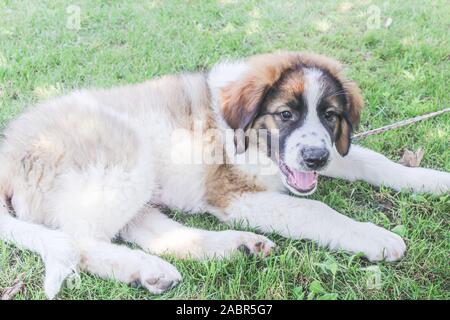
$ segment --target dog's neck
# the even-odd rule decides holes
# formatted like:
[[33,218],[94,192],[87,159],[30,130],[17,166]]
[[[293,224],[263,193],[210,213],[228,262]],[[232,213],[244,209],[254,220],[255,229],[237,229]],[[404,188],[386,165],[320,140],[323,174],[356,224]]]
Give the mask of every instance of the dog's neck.
[[222,89],[231,83],[238,80],[249,68],[247,64],[241,60],[237,61],[226,61],[220,62],[213,66],[208,75],[207,81],[211,96],[211,105],[214,117],[217,127],[221,132],[225,142],[225,148],[227,155],[231,157],[236,154],[236,148],[232,140],[225,136],[230,133],[231,128],[224,119],[222,107],[221,94]]

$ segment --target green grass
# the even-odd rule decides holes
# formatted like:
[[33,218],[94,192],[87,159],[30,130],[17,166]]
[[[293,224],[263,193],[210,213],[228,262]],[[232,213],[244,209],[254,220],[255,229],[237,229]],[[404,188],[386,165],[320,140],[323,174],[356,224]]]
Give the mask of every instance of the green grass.
[[[373,128],[427,112],[449,107],[450,49],[448,33],[450,6],[447,1],[349,1],[345,2],[331,1],[243,1],[232,0],[212,1],[121,1],[78,0],[73,2],[60,0],[36,1],[0,0],[0,128],[34,102],[78,88],[139,82],[158,75],[207,68],[220,59],[238,57],[281,49],[317,51],[338,58],[349,66],[348,72],[362,87],[367,105],[363,114],[361,130]],[[450,239],[450,196],[434,196],[400,193],[372,187],[367,184],[321,179],[319,191],[313,197],[358,220],[371,221],[389,229],[402,224],[408,249],[406,257],[397,264],[377,263],[381,276],[381,287],[371,288],[367,283],[371,273],[366,268],[374,265],[360,257],[339,252],[331,253],[309,241],[294,241],[275,235],[269,235],[280,247],[278,252],[268,259],[250,258],[238,255],[229,260],[201,262],[170,259],[185,277],[181,285],[161,296],[153,296],[145,291],[82,273],[81,285],[65,287],[58,298],[65,299],[240,299],[298,299],[312,297],[347,299],[450,299],[450,269],[449,265]],[[366,139],[361,143],[398,161],[402,148],[425,149],[424,166],[450,171],[450,115],[445,115],[435,119]],[[27,286],[15,299],[42,299],[43,266],[38,256],[0,242],[0,288],[9,286],[19,274]],[[207,215],[190,216],[174,213],[175,218],[189,225],[211,229],[227,229],[224,225]],[[75,30],[66,27],[68,15],[66,8],[77,4],[81,10],[81,29]],[[372,13],[379,8],[380,12],[380,28],[367,29],[368,10]],[[392,17],[392,23],[386,28],[387,19]]]

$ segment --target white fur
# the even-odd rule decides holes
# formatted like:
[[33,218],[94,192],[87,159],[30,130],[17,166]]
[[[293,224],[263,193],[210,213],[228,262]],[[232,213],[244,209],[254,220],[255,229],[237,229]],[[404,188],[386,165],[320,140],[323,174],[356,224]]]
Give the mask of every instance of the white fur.
[[157,208],[147,207],[142,211],[140,215],[127,225],[121,233],[122,238],[130,242],[135,243],[147,251],[156,254],[172,254],[180,258],[195,258],[200,259],[218,257],[226,257],[244,246],[252,253],[258,254],[261,252],[267,254],[274,245],[273,242],[262,236],[247,232],[230,230],[222,231],[210,231],[187,227],[172,220],[160,212]]
[[158,257],[147,254],[139,250],[133,250],[126,247],[90,239],[88,240],[82,240],[78,242],[81,248],[82,258],[80,266],[84,269],[98,275],[103,278],[112,278],[127,283],[141,285],[153,293],[159,294],[166,290],[171,288],[181,281],[181,275],[174,266]]
[[225,222],[242,221],[247,221],[250,226],[259,228],[264,232],[275,232],[287,237],[299,239],[308,239],[317,241],[320,245],[335,250],[340,249],[351,252],[363,252],[368,259],[372,261],[384,260],[391,261],[398,260],[404,255],[406,247],[403,241],[398,235],[370,223],[357,222],[339,213],[318,201],[303,199],[297,199],[290,196],[272,192],[262,192],[253,194],[248,194],[235,201],[224,213],[216,213],[217,217]]
[[320,121],[317,111],[317,105],[323,94],[323,86],[321,78],[323,74],[320,70],[307,68],[304,73],[305,80],[304,89],[304,97],[306,104],[307,111],[305,120],[301,126],[293,132],[290,135],[286,140],[285,153],[284,161],[289,168],[302,171],[308,171],[310,170],[302,165],[301,156],[301,149],[306,146],[313,147],[321,147],[331,150],[331,141],[330,136]]
[[323,75],[322,71],[316,69],[306,68],[304,71],[304,92],[303,94],[309,111],[316,108],[319,101],[323,94],[323,84],[321,78]]
[[327,168],[321,173],[327,176],[345,179],[351,181],[362,180],[376,186],[384,185],[399,191],[402,189],[415,192],[426,192],[436,194],[444,194],[450,192],[450,173],[424,168],[416,168],[406,167],[390,160],[384,156],[371,150],[356,145],[352,145],[347,156],[343,157],[333,148],[332,160]]
[[220,89],[226,86],[232,82],[237,80],[249,71],[249,67],[245,61],[223,61],[218,63],[213,67],[209,73],[208,80],[208,84],[211,90],[213,95],[217,98]]
[[7,211],[5,206],[0,203],[0,239],[4,241],[10,241],[26,249],[32,250],[40,254],[45,264],[45,272],[44,289],[47,297],[52,298],[59,292],[61,285],[67,276],[75,270],[78,263],[77,251],[71,238],[66,234],[60,231],[47,229],[43,226],[30,223],[12,218]]

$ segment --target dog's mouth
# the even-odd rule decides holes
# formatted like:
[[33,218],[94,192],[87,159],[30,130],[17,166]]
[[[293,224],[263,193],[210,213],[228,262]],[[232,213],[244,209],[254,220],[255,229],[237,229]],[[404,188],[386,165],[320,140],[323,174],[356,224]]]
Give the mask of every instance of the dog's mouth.
[[318,180],[318,176],[317,172],[313,171],[303,171],[295,170],[290,168],[280,159],[278,163],[280,170],[284,176],[284,182],[289,186],[291,191],[300,195],[305,195],[312,194],[315,190],[317,186]]

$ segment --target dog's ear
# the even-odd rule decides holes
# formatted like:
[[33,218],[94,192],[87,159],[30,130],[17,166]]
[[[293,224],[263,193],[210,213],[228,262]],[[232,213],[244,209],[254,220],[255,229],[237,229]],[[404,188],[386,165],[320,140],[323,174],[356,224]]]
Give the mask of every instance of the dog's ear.
[[347,105],[347,109],[344,115],[340,121],[340,126],[337,139],[336,140],[336,148],[339,153],[343,156],[347,155],[349,151],[351,143],[351,136],[354,128],[356,128],[359,124],[361,111],[364,105],[364,102],[359,88],[354,82],[350,81],[345,81],[343,85],[344,90],[346,95]]
[[[249,71],[236,81],[221,89],[221,108],[223,117],[229,126],[236,131],[240,131],[239,135],[242,137],[242,131],[246,131],[257,116],[265,97],[270,89],[280,77],[282,73],[298,61],[298,54],[286,52],[277,52],[279,53],[257,55],[248,60],[246,63],[249,67]],[[237,153],[243,153],[246,149],[245,138],[243,143],[236,143]]]
[[248,76],[243,79],[234,83],[233,83],[222,89],[221,93],[222,103],[222,114],[225,120],[230,127],[235,130],[241,129],[241,130],[245,131],[255,118],[258,113],[261,104],[268,89],[268,85],[261,79],[257,79],[252,76]]
[[268,90],[268,84],[264,82],[264,79],[257,79],[254,75],[249,75],[243,79],[229,85],[223,89],[221,93],[222,103],[222,114],[225,120],[230,127],[235,130],[235,144],[237,153],[244,153],[248,146],[247,139],[245,133],[257,115],[261,105]]

